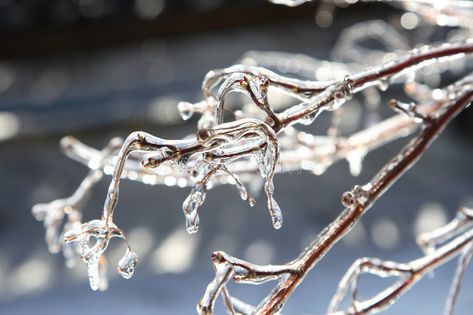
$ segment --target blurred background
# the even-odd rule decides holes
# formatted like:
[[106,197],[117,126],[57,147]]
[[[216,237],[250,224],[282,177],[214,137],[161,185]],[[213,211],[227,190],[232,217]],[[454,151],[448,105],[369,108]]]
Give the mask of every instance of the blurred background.
[[[32,205],[70,195],[88,172],[87,168],[61,154],[58,144],[61,137],[69,134],[94,147],[101,148],[114,136],[126,137],[133,130],[142,130],[168,139],[177,139],[194,132],[196,119],[184,124],[176,110],[177,101],[197,101],[201,99],[200,83],[208,70],[233,65],[249,50],[272,51],[303,54],[326,60],[342,30],[353,24],[374,18],[389,21],[415,44],[415,34],[401,23],[402,11],[380,3],[355,5],[333,10],[320,10],[319,2],[292,8],[274,5],[261,0],[230,1],[226,0],[139,0],[129,1],[107,0],[0,0],[0,183],[0,314],[193,314],[196,304],[214,275],[209,258],[214,250],[223,250],[237,257],[261,264],[282,263],[295,257],[341,210],[340,195],[355,184],[365,183],[406,141],[402,140],[371,153],[366,158],[362,175],[356,178],[350,177],[346,162],[339,162],[320,177],[304,173],[277,175],[275,179],[276,196],[284,214],[284,227],[280,230],[273,230],[265,205],[265,196],[260,196],[254,209],[241,201],[233,187],[219,187],[209,192],[201,217],[201,227],[197,235],[187,235],[181,205],[189,191],[178,187],[152,186],[123,181],[116,218],[117,225],[125,229],[141,260],[134,277],[127,282],[110,269],[110,288],[104,292],[92,292],[89,288],[86,269],[82,264],[67,270],[62,256],[48,253],[42,225],[31,216]],[[323,314],[339,280],[355,259],[363,256],[378,257],[384,260],[407,261],[422,256],[414,241],[419,232],[441,226],[451,219],[459,206],[473,202],[473,149],[471,108],[453,122],[417,165],[383,196],[351,233],[329,253],[298,288],[286,306],[284,314]],[[388,310],[385,314],[441,314],[456,263],[450,263],[424,279]],[[229,291],[244,301],[255,304],[268,294],[274,283],[259,286],[231,285]],[[84,222],[100,216],[109,178],[103,178],[84,212]],[[470,314],[473,303],[472,270],[468,270],[456,314]],[[390,282],[373,281],[362,281],[362,290],[366,296]],[[114,265],[124,250],[117,241],[108,251],[109,262]],[[391,97],[402,90],[395,87],[387,92]],[[307,130],[316,131],[317,125]]]

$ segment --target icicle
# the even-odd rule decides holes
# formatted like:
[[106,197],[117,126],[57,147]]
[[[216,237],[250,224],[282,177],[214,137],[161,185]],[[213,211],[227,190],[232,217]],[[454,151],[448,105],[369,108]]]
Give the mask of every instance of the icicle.
[[272,219],[273,226],[275,229],[279,229],[282,227],[283,221],[283,217],[282,212],[277,202],[271,196],[270,202],[268,202],[268,205]]
[[134,273],[136,265],[138,261],[137,255],[132,251],[128,248],[127,251],[124,257],[119,261],[118,265],[117,270],[122,277],[126,279],[128,279],[132,277]]
[[249,194],[247,189],[246,187],[241,181],[237,175],[232,173],[224,166],[221,168],[228,173],[230,177],[229,178],[229,183],[231,179],[232,180],[233,180],[236,186],[242,200],[247,200],[252,208],[255,204],[255,199]]
[[196,210],[188,214],[186,214],[186,229],[189,234],[192,234],[197,233],[200,225],[200,218],[197,211]]
[[186,226],[188,233],[192,234],[197,232],[199,227],[200,221],[199,217],[198,212],[205,200],[206,194],[206,189],[203,184],[197,183],[194,187],[189,195],[185,200],[183,204],[183,211],[186,217]]
[[276,163],[274,154],[275,150],[273,146],[268,142],[266,149],[264,153],[264,157],[263,161],[264,169],[265,174],[269,175],[273,170],[273,168],[275,164]]
[[237,181],[236,184],[238,190],[241,198],[243,200],[247,200],[248,198],[248,193],[246,187],[244,185]]
[[99,267],[98,257],[94,256],[91,256],[87,263],[87,268],[88,272],[89,282],[91,289],[94,291],[98,290],[100,286],[100,282]]

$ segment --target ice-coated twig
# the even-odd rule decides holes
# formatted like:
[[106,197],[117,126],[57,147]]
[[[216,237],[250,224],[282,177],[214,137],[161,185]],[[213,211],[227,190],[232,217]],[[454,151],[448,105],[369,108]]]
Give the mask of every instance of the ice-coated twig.
[[[243,283],[260,284],[268,281],[277,280],[292,274],[299,272],[294,264],[261,266],[252,264],[229,255],[220,251],[212,254],[212,261],[216,274],[214,279],[208,285],[204,295],[196,307],[199,314],[212,314],[214,309],[215,300],[225,287],[226,283],[232,280],[238,283]],[[252,312],[252,307],[236,299],[229,299],[231,307],[240,310],[244,313]]]
[[[446,306],[445,314],[452,314],[455,301],[458,294],[464,271],[472,256],[473,236],[472,224],[465,230],[455,230],[456,234],[452,236],[452,226],[457,224],[460,217],[465,216],[462,208],[454,220],[449,223],[447,228],[443,227],[432,232],[436,240],[442,239],[445,243],[429,252],[425,256],[407,263],[399,263],[370,258],[360,258],[349,269],[340,282],[338,288],[329,305],[327,314],[371,314],[379,312],[387,308],[391,305],[426,274],[454,258],[460,255],[457,269]],[[395,277],[400,278],[397,282],[370,298],[360,301],[357,295],[360,277],[364,272],[382,277]],[[342,302],[347,295],[351,286],[350,302],[349,308],[343,311],[339,309]]]
[[462,252],[457,264],[455,275],[451,286],[448,298],[445,307],[444,315],[452,315],[454,312],[454,306],[456,302],[460,289],[461,283],[463,279],[464,273],[470,262],[473,255],[473,244],[470,243]]
[[[87,161],[90,171],[73,194],[69,198],[58,199],[46,204],[37,204],[32,209],[32,213],[37,220],[43,221],[46,231],[46,240],[50,252],[55,253],[59,252],[62,246],[66,261],[67,266],[73,266],[75,262],[76,250],[63,242],[62,234],[67,230],[72,228],[81,221],[82,216],[81,211],[88,200],[94,186],[103,177],[103,167],[106,160],[120,148],[122,141],[120,138],[113,138],[102,151],[98,152],[95,156]],[[66,137],[61,140],[61,147],[67,155],[73,147],[77,149],[76,140],[70,137]],[[62,226],[65,216],[66,222],[63,228]]]
[[[308,169],[318,175],[338,159],[345,158],[349,161],[354,174],[359,172],[362,158],[370,150],[399,137],[413,132],[416,128],[412,118],[420,118],[421,133],[393,160],[386,165],[372,181],[343,195],[343,203],[347,208],[295,262],[302,271],[282,279],[271,295],[256,308],[255,312],[262,314],[271,314],[278,311],[304,276],[351,227],[385,190],[415,162],[453,116],[460,112],[471,100],[472,95],[471,76],[443,91],[442,96],[429,104],[406,106],[396,103],[395,108],[404,113],[345,138],[338,136],[318,137],[295,131],[291,125],[312,123],[322,111],[336,111],[355,94],[374,86],[380,86],[382,90],[404,74],[414,72],[424,67],[464,56],[473,52],[473,41],[467,40],[438,46],[425,46],[414,50],[395,60],[359,73],[348,75],[341,80],[333,82],[305,81],[284,77],[259,67],[236,66],[209,72],[203,83],[204,101],[193,105],[188,103],[184,108],[186,112],[195,109],[202,114],[196,135],[182,140],[167,140],[139,131],[130,134],[124,142],[116,157],[105,159],[103,165],[96,167],[113,176],[104,205],[102,220],[94,220],[75,228],[65,239],[78,241],[82,246],[82,256],[88,265],[93,287],[97,288],[98,263],[111,237],[125,238],[112,221],[118,199],[120,178],[136,179],[149,184],[164,184],[194,187],[183,206],[189,232],[196,232],[199,223],[198,212],[204,201],[206,192],[214,183],[236,183],[242,197],[246,195],[243,184],[259,173],[263,177],[268,207],[275,228],[281,228],[282,214],[273,196],[273,178],[279,166],[295,164],[299,169]],[[261,112],[251,117],[249,112],[235,121],[224,122],[223,109],[226,96],[234,90],[247,93]],[[297,98],[301,102],[280,112],[275,112],[268,100],[267,90],[271,86]],[[98,154],[77,142],[70,145],[68,155],[85,162]],[[87,244],[91,236],[98,239],[97,244],[89,249]],[[131,255],[129,260],[133,270],[136,263],[136,255]],[[307,161],[315,164],[307,167]]]
[[[353,190],[349,195],[353,197],[349,202],[344,201],[344,205],[352,205],[343,211],[332,223],[328,225],[295,261],[301,273],[290,275],[285,281],[281,281],[266,299],[256,308],[256,314],[273,314],[280,310],[282,306],[310,269],[314,267],[317,263],[351,228],[385,191],[406,171],[421,157],[430,144],[434,141],[450,120],[463,110],[473,99],[473,85],[469,84],[464,85],[462,90],[455,89],[456,93],[450,95],[449,100],[436,112],[429,115],[429,119],[425,121],[422,131],[402,149],[400,153],[387,163],[370,182]],[[445,250],[450,249],[445,246]],[[437,250],[436,254],[441,253]]]

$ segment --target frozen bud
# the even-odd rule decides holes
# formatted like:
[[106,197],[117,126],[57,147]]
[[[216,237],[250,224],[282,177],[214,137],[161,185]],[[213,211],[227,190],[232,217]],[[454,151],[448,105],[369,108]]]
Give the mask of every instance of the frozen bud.
[[363,187],[356,185],[355,186],[351,191],[344,192],[342,196],[341,201],[344,207],[348,208],[352,207],[357,204],[364,204],[368,199],[369,191],[364,189]]

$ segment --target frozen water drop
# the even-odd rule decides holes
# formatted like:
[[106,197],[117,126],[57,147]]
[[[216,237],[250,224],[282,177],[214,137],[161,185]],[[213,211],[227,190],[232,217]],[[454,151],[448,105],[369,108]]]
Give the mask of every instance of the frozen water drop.
[[273,226],[275,229],[279,229],[281,228],[283,223],[283,219],[282,212],[277,202],[272,198],[271,197],[271,202],[270,209],[273,225]]
[[188,102],[179,102],[178,105],[178,110],[182,119],[184,120],[188,120],[192,117],[194,112],[193,108],[193,104],[192,104]]
[[315,120],[318,116],[320,112],[320,111],[317,110],[313,112],[305,116],[304,116],[297,121],[303,125],[311,125]]
[[128,279],[132,277],[134,273],[136,265],[138,261],[137,255],[132,251],[128,248],[127,251],[124,257],[119,261],[118,265],[117,270],[122,277],[126,279]]
[[389,77],[385,77],[387,78],[383,78],[378,81],[378,86],[381,91],[386,91],[389,87],[391,83],[391,79],[390,81]]
[[251,207],[255,207],[254,206],[256,202],[255,200],[251,195],[248,199],[249,204]]

